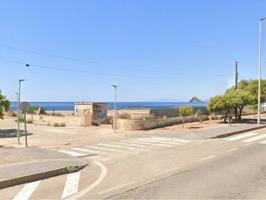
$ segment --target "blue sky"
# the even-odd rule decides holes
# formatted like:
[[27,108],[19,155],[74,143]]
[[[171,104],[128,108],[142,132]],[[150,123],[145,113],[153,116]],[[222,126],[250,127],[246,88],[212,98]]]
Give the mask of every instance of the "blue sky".
[[[234,76],[234,61],[239,60],[239,73],[240,79],[257,78],[258,48],[258,19],[266,14],[266,4],[264,0],[249,1],[237,0],[110,0],[47,0],[43,1],[27,0],[2,0],[0,10],[0,67],[1,71],[0,88],[9,99],[14,100],[19,78],[24,78],[28,80],[23,84],[22,100],[33,101],[111,101],[113,97],[113,90],[111,86],[114,83],[118,84],[118,101],[185,100],[189,100],[193,95],[205,100],[214,95],[223,93],[225,89],[233,84]],[[32,67],[26,68],[23,63],[29,63]]]

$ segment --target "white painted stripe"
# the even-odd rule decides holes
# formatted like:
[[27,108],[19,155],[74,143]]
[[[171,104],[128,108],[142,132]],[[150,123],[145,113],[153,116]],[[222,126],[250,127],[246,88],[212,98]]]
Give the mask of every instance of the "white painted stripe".
[[110,152],[113,153],[113,152],[126,153],[122,150],[121,150],[110,148],[95,146],[85,146],[93,149],[95,149],[105,151],[105,152],[110,153]]
[[227,138],[224,140],[233,141],[238,140],[249,137],[256,135],[258,134],[256,133],[251,132],[249,133],[243,134],[236,136],[228,138]]
[[59,150],[59,152],[67,154],[73,156],[78,156],[76,157],[82,156],[86,156],[87,154],[80,153],[68,150]]
[[139,151],[151,151],[148,149],[144,146],[138,145],[136,146],[133,144],[134,145],[130,144],[123,143],[117,142],[110,142],[113,144],[119,145],[125,148],[130,149],[136,151],[136,150]]
[[74,173],[68,174],[67,177],[64,188],[61,198],[62,199],[70,196],[78,192],[79,181],[80,177],[80,172],[76,172]]
[[266,140],[259,142],[261,144],[266,144]]
[[77,148],[72,148],[72,150],[75,150],[85,152],[95,154],[99,152],[97,151],[88,149],[82,148],[75,147]]
[[41,181],[37,181],[33,182],[25,184],[21,191],[17,194],[13,200],[28,200],[32,194],[38,186]]
[[131,185],[135,183],[136,182],[132,181],[124,184],[119,184],[113,187],[111,187],[105,190],[98,192],[98,194],[104,194],[112,191],[117,190],[124,187]]
[[155,143],[149,141],[138,139],[131,139],[132,141],[142,143],[142,144],[153,145],[164,147],[171,147],[171,145],[167,145],[163,144]]
[[266,134],[262,134],[264,135],[260,135],[255,137],[253,137],[242,141],[246,143],[247,142],[251,142],[264,138],[266,138]]
[[135,148],[129,148],[131,149],[127,148],[126,148],[116,145],[101,143],[97,144],[100,146],[115,148],[117,148],[114,150],[119,150],[121,152],[122,150],[125,154],[125,150],[128,154],[138,154],[138,151],[137,153]]
[[153,140],[138,138],[140,139],[131,139],[134,140],[148,142],[154,145],[163,146],[167,147],[171,147],[173,146],[166,143],[167,142],[153,141]]
[[99,166],[101,170],[101,174],[100,175],[96,180],[95,182],[94,182],[90,185],[78,193],[67,199],[68,200],[75,200],[82,197],[84,198],[83,196],[93,189],[101,183],[107,174],[107,168],[101,163],[97,161],[93,161],[92,163],[97,165]]
[[151,137],[154,139],[164,141],[172,141],[184,143],[189,143],[190,141],[182,139],[176,138],[172,138],[166,137],[168,138],[164,137],[159,137],[155,136],[157,137]]
[[162,146],[152,146],[152,144],[147,142],[139,141],[133,141],[132,141],[127,140],[122,142],[125,142],[133,144],[142,145],[146,145],[146,148],[152,149],[156,147],[156,148],[160,148]]
[[144,140],[144,141],[148,141],[156,143],[167,144],[180,145],[180,143],[178,142],[167,140],[159,140],[155,138],[140,138]]
[[114,143],[122,145],[127,145],[135,147],[146,148],[148,148],[148,146],[138,144],[130,143],[132,142],[123,141],[121,142],[114,142]]
[[237,150],[239,148],[233,148],[226,151],[227,152],[232,152]]
[[197,161],[200,162],[211,159],[217,156],[215,155],[210,155],[212,156],[205,157]]
[[127,147],[119,145],[113,144],[100,143],[97,145],[103,146],[116,148],[121,149],[132,150],[136,150],[136,148],[131,147]]

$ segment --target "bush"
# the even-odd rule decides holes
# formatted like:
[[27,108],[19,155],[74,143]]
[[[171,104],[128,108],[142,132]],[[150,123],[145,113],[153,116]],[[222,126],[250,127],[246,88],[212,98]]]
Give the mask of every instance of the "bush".
[[130,114],[126,113],[121,113],[123,114],[120,114],[118,118],[121,119],[131,119],[131,118]]
[[28,123],[30,124],[33,123],[32,119],[28,119],[27,122]]
[[27,109],[27,113],[32,114],[37,114],[35,113],[39,112],[39,114],[45,114],[45,109],[43,107],[37,106],[31,106],[31,107]]
[[54,123],[54,126],[57,127],[65,127],[67,125],[64,123],[59,123],[58,122]]
[[61,127],[65,127],[67,125],[64,123],[60,123],[59,126]]
[[200,110],[197,110],[195,114],[198,119],[200,122],[201,124],[203,122],[204,118],[204,112],[203,111],[199,109]]

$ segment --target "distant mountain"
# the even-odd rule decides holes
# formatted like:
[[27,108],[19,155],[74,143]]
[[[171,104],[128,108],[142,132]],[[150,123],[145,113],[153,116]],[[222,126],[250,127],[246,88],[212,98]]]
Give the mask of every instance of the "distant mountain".
[[193,98],[188,102],[191,103],[201,103],[202,102],[199,98],[195,97],[191,97]]

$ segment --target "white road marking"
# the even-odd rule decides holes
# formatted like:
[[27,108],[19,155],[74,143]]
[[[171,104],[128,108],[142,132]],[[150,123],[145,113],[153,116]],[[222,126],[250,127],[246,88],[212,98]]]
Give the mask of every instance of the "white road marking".
[[266,134],[262,134],[264,135],[261,135],[247,139],[242,142],[246,142],[244,143],[248,142],[252,142],[263,138],[266,138]]
[[111,148],[102,147],[94,146],[85,146],[93,149],[95,149],[105,151],[111,153],[109,152],[114,152],[125,153],[127,153],[122,150],[115,149]]
[[226,151],[227,152],[232,152],[237,150],[239,148],[233,148]]
[[99,166],[101,170],[101,174],[100,175],[95,182],[94,182],[86,188],[84,189],[78,193],[74,195],[67,199],[68,200],[75,200],[82,197],[84,195],[93,189],[101,183],[107,174],[107,168],[101,163],[97,161],[95,161],[91,162]]
[[140,138],[143,139],[145,141],[147,141],[155,143],[168,144],[179,145],[182,143],[178,142],[177,142],[169,140],[159,140],[155,138]]
[[32,194],[38,186],[41,181],[34,181],[36,182],[26,183],[24,186],[21,191],[17,194],[13,200],[28,200]]
[[124,145],[122,144],[126,145],[138,147],[143,148],[148,148],[148,146],[137,144],[136,144],[129,142],[124,141],[122,142],[115,142],[113,143]]
[[227,138],[224,140],[233,141],[245,138],[257,135],[257,133],[251,132],[249,133],[243,134],[236,136],[228,138]]
[[155,136],[157,137],[152,137],[152,138],[163,141],[172,141],[184,143],[189,143],[190,141],[182,139],[176,138],[169,138],[159,137]]
[[[133,139],[130,140],[134,140],[132,141],[128,141],[128,140],[125,142],[136,144],[147,145],[152,145],[150,143],[142,141],[134,141],[135,140]],[[151,146],[149,146],[149,147],[150,147]]]
[[86,156],[87,154],[80,153],[68,150],[59,150],[59,152],[73,156],[79,157],[80,156]]
[[75,150],[85,152],[95,154],[99,152],[97,151],[88,149],[75,147],[76,148],[72,148],[72,150]]
[[74,173],[68,174],[67,177],[64,188],[63,193],[61,197],[61,199],[63,199],[72,195],[78,192],[79,181],[80,177],[80,172],[76,172]]
[[136,148],[131,147],[127,147],[119,145],[113,144],[100,143],[97,145],[103,146],[115,148],[121,149],[132,150],[136,150]]
[[166,147],[172,147],[172,145],[162,144],[157,142],[144,139],[140,138],[138,139],[132,139],[130,140],[137,141],[146,142],[146,144],[153,145],[161,146]]
[[117,184],[119,185],[114,186],[102,191],[98,192],[98,194],[104,194],[112,191],[115,190],[125,187],[131,185],[135,183],[136,182],[132,181],[127,183],[121,184]]
[[266,144],[266,140],[259,142],[261,144]]
[[142,151],[151,151],[148,149],[141,149],[146,147],[144,146],[137,145],[137,148],[134,144],[132,145],[133,144],[128,144],[117,142],[111,142],[112,144],[119,145],[127,149],[135,150]]
[[210,155],[212,156],[205,157],[197,161],[198,162],[200,162],[211,159],[217,156],[215,155]]

